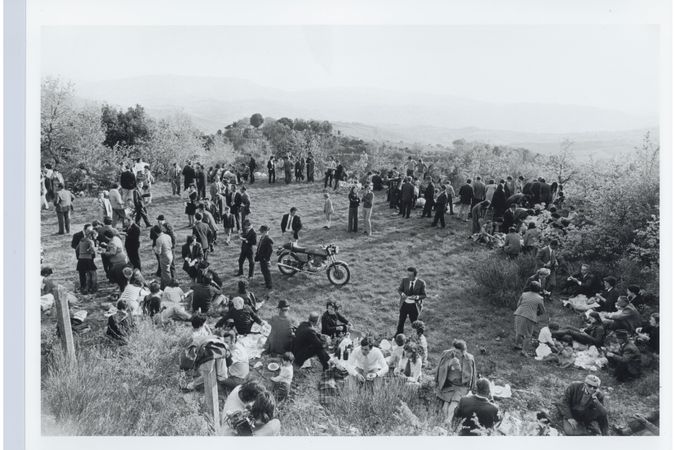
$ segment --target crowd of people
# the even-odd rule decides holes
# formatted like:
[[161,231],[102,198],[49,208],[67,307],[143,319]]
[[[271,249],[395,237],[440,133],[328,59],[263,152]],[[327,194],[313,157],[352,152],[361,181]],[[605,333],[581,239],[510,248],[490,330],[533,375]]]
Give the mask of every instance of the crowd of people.
[[[442,354],[436,366],[431,369],[424,322],[420,320],[427,291],[415,267],[409,267],[398,285],[399,305],[398,325],[392,339],[377,343],[371,334],[355,336],[352,322],[341,313],[339,304],[329,300],[324,313],[313,312],[298,326],[289,319],[290,302],[282,299],[277,303],[277,314],[264,320],[260,313],[262,304],[250,290],[247,279],[254,278],[257,261],[267,289],[274,289],[269,265],[274,246],[267,223],[254,228],[249,217],[254,206],[246,185],[254,184],[258,165],[253,157],[239,167],[209,167],[188,160],[182,170],[176,162],[168,173],[173,195],[184,197],[189,234],[180,249],[181,267],[191,282],[188,292],[181,290],[176,272],[176,228],[160,213],[153,224],[149,217],[154,179],[149,166],[139,158],[123,166],[119,180],[109,190],[100,192],[94,202],[97,217],[72,236],[81,295],[98,292],[98,257],[107,280],[118,288],[116,306],[109,311],[106,335],[121,345],[132,339],[135,321],[145,314],[158,326],[174,321],[191,322],[192,341],[184,356],[193,379],[184,388],[191,391],[203,384],[202,365],[215,365],[219,383],[229,392],[223,413],[231,434],[278,435],[281,426],[276,415],[276,402],[285,401],[292,392],[293,368],[308,368],[315,357],[322,369],[318,400],[328,406],[339,396],[344,383],[374,388],[390,379],[400,379],[413,390],[426,382],[433,385],[444,417],[464,436],[497,426],[501,417],[488,379],[478,376],[474,356],[467,352],[467,343],[459,338]],[[602,352],[619,383],[641,376],[643,353],[659,354],[659,313],[646,315],[644,295],[638,286],[628,286],[625,296],[617,291],[620,281],[610,276],[600,281],[587,265],[558,287],[559,240],[568,225],[580,218],[572,206],[564,207],[563,187],[540,178],[508,177],[483,183],[480,176],[465,181],[456,194],[449,178],[432,178],[433,166],[409,157],[401,168],[368,173],[359,179],[333,157],[324,162],[324,229],[331,229],[334,210],[330,188],[334,195],[340,186],[346,186],[349,205],[347,231],[358,233],[360,216],[367,235],[374,233],[371,218],[376,192],[386,189],[386,203],[404,220],[421,208],[420,218],[432,219],[431,226],[446,228],[446,214],[455,215],[458,223],[468,223],[468,235],[481,244],[498,241],[500,250],[513,259],[522,253],[535,254],[538,267],[528,282],[514,313],[515,330],[514,349],[526,357],[538,355],[547,347],[543,360],[561,364],[576,345],[594,346]],[[565,434],[608,434],[609,424],[598,377],[589,374],[583,382],[570,384],[558,403]],[[562,328],[549,318],[545,327],[538,328],[553,290],[597,301],[585,311],[588,326],[582,329]],[[43,209],[53,203],[58,218],[59,234],[70,233],[70,215],[76,198],[48,164],[43,171]],[[269,390],[249,372],[250,355],[242,340],[263,330],[267,336],[262,351],[280,362],[279,372]],[[314,182],[315,162],[311,152],[305,157],[268,158],[268,184],[276,183],[276,170],[283,171],[285,183]],[[208,259],[221,246],[240,245],[236,278],[241,276],[236,293],[225,293],[224,277]],[[156,261],[155,281],[145,281],[140,254],[142,222],[147,229]],[[281,233],[297,243],[304,225],[295,206],[281,217]],[[549,429],[549,416],[543,411],[537,417],[543,430]],[[410,320],[412,332],[405,334],[405,321]],[[425,382],[424,368],[434,370]],[[43,283],[43,295],[54,285]]]

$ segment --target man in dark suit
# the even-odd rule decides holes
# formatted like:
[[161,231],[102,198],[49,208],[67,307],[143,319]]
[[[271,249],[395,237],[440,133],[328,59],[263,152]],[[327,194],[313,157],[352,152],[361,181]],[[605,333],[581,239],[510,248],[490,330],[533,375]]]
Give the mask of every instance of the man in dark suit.
[[255,232],[251,227],[250,221],[245,220],[242,225],[242,232],[239,238],[241,241],[241,250],[238,262],[238,271],[236,276],[243,276],[243,262],[248,259],[249,263],[249,271],[248,278],[252,278],[254,273],[254,267],[253,248],[257,242],[257,236]]
[[251,184],[253,184],[255,180],[255,171],[258,167],[256,162],[252,155],[250,155],[250,159],[248,163],[249,175],[249,180]]
[[268,236],[269,226],[263,225],[258,229],[261,236],[256,252],[255,261],[260,262],[260,269],[263,275],[267,289],[272,289],[272,282],[270,270],[270,259],[273,253],[273,240]]
[[271,184],[276,182],[276,161],[273,155],[272,155],[268,161],[267,165],[268,173],[268,184]]
[[434,205],[435,186],[432,180],[430,180],[424,192],[425,204],[423,209],[422,218],[427,217],[431,218],[431,212]]
[[301,367],[306,361],[315,356],[319,358],[324,370],[328,369],[328,362],[330,358],[319,332],[319,314],[316,312],[311,312],[308,321],[300,323],[297,329],[292,345],[292,349],[294,356],[294,362]]
[[[133,221],[129,218],[125,218],[123,222],[125,229],[126,236],[124,244],[126,252],[130,262],[134,268],[141,270],[141,264],[139,252],[140,244],[140,227]],[[154,248],[154,241],[153,246]]]
[[475,206],[476,204],[481,202],[485,200],[486,194],[486,188],[485,184],[481,181],[481,177],[477,176],[474,181],[472,186],[473,192],[473,197],[471,207]]
[[552,196],[551,185],[547,183],[544,178],[539,178],[540,184],[539,188],[540,194],[540,202],[544,202],[547,208],[551,202],[552,204]]
[[417,269],[411,266],[407,269],[409,276],[402,279],[398,291],[400,298],[400,305],[399,319],[396,334],[402,334],[404,331],[404,326],[406,318],[410,318],[411,323],[417,320],[421,311],[423,298],[426,298],[425,283],[423,280],[417,278]]
[[204,256],[201,244],[197,242],[194,236],[187,236],[187,242],[181,247],[181,255],[184,261],[183,265],[183,269],[190,277],[193,281],[197,278],[199,261],[202,261]]
[[208,225],[202,221],[203,217],[200,213],[196,213],[195,216],[196,222],[193,228],[193,235],[202,247],[204,254],[204,259],[207,259],[208,251],[210,244],[210,235],[211,231]]
[[71,242],[71,246],[75,251],[75,255],[79,260],[79,242],[83,239],[87,232],[93,228],[91,223],[87,223],[83,225],[83,230],[73,234]]
[[195,183],[196,174],[191,161],[187,161],[187,163],[182,170],[182,174],[184,178],[184,190],[187,190],[189,185]]
[[299,238],[299,233],[302,228],[302,223],[299,215],[297,215],[297,208],[293,206],[290,210],[290,213],[285,214],[282,216],[281,225],[282,234],[289,230],[289,229],[293,231],[293,238],[296,243]]
[[498,407],[489,400],[490,396],[490,381],[484,377],[476,381],[476,395],[466,396],[461,399],[454,413],[454,418],[462,421],[459,436],[478,436],[472,431],[480,427],[491,429],[500,421]]
[[581,265],[580,273],[568,278],[569,290],[573,295],[584,295],[589,298],[593,297],[596,293],[601,291],[601,286],[597,276],[590,271],[590,267],[586,264]]
[[447,193],[446,186],[441,186],[441,191],[437,198],[435,202],[435,214],[434,219],[431,226],[436,227],[440,219],[441,228],[445,228],[445,213],[448,201],[448,197]]
[[401,215],[405,218],[409,218],[413,206],[414,196],[414,187],[411,181],[411,177],[406,177],[404,182],[401,188],[400,200],[401,208]]

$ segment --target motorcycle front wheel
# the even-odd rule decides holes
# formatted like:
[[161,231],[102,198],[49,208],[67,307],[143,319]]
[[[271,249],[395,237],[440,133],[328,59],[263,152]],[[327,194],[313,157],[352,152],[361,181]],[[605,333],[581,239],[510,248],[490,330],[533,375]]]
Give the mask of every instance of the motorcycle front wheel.
[[[299,267],[300,263],[299,259],[295,254],[291,253],[286,253],[281,255],[278,259],[278,263],[286,266]],[[290,276],[296,274],[299,270],[286,267],[281,265],[276,266],[282,274]]]
[[350,278],[350,270],[347,264],[343,262],[339,261],[330,265],[327,269],[327,276],[329,280],[333,285],[338,286],[343,286],[349,282]]

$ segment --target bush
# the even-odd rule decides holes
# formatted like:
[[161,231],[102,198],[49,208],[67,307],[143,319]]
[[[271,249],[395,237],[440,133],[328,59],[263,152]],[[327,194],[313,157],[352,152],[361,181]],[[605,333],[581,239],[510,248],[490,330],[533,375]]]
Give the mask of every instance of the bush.
[[78,361],[74,367],[66,362],[60,349],[55,348],[47,364],[47,374],[44,378],[42,393],[46,416],[52,416],[56,423],[49,428],[68,430],[69,435],[207,435],[210,431],[200,404],[195,398],[181,396],[178,387],[181,374],[178,369],[178,355],[183,346],[184,338],[172,328],[155,328],[148,320],[138,324],[136,331],[128,346],[122,347],[100,344],[78,353]]
[[482,258],[477,259],[472,266],[471,273],[478,287],[479,295],[498,306],[507,306],[514,309],[526,285],[527,279],[535,273],[537,266],[535,256],[522,254],[515,259],[510,259],[490,252]]

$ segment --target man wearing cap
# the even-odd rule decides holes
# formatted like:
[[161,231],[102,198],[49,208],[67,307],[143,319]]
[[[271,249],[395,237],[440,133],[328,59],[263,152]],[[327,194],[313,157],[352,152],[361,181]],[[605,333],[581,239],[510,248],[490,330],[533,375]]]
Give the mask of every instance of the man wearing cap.
[[604,396],[599,390],[601,382],[597,376],[593,375],[588,375],[583,382],[575,382],[568,386],[561,402],[556,405],[564,420],[563,425],[564,433],[569,436],[579,436],[591,434],[596,434],[608,435],[608,422],[607,411],[604,405]]
[[272,289],[272,280],[270,270],[270,259],[273,253],[273,240],[268,236],[269,230],[269,226],[263,225],[258,229],[261,236],[259,241],[254,260],[260,262],[260,269],[265,281],[265,285],[267,289]]
[[400,334],[404,333],[404,328],[405,320],[409,317],[411,323],[418,319],[420,313],[422,308],[422,302],[426,295],[426,286],[424,281],[417,278],[417,270],[414,266],[407,269],[409,276],[401,280],[398,291],[400,297],[399,306],[400,307],[399,318],[396,334]]
[[620,329],[614,332],[619,344],[619,348],[618,352],[607,352],[606,356],[609,362],[609,366],[613,369],[613,373],[618,382],[622,382],[641,377],[641,355],[639,350],[630,338],[626,330]]
[[303,322],[298,326],[292,346],[292,351],[295,358],[294,362],[300,366],[304,366],[307,361],[314,356],[318,357],[325,371],[328,367],[328,362],[330,358],[323,340],[319,332],[319,312],[311,312],[308,321]]
[[236,276],[243,276],[243,265],[245,260],[249,260],[249,269],[248,278],[252,278],[254,273],[254,267],[253,246],[255,246],[257,242],[257,236],[255,232],[252,228],[249,220],[245,220],[242,224],[243,227],[242,232],[239,238],[241,242],[241,249],[238,261],[238,271]]
[[287,300],[283,299],[278,302],[278,315],[272,317],[269,321],[271,328],[270,333],[264,345],[264,352],[274,354],[282,354],[286,352],[291,351],[293,339],[292,323],[288,317],[290,306]]

